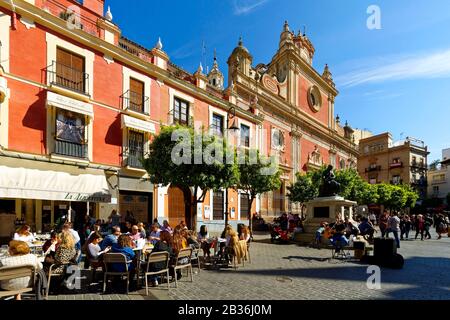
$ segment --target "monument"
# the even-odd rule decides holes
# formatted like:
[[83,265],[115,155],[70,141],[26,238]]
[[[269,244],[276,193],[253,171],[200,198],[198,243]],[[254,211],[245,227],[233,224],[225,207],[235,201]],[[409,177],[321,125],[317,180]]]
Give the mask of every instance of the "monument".
[[330,223],[335,222],[338,218],[344,220],[347,218],[351,221],[353,221],[353,207],[357,205],[356,202],[344,199],[343,197],[339,196],[340,188],[340,184],[336,180],[333,170],[333,166],[329,165],[322,175],[322,182],[319,191],[319,196],[316,198],[306,203],[306,218],[304,222],[305,233],[299,234],[298,241],[302,243],[311,243],[315,237],[315,233],[322,222],[326,222]]

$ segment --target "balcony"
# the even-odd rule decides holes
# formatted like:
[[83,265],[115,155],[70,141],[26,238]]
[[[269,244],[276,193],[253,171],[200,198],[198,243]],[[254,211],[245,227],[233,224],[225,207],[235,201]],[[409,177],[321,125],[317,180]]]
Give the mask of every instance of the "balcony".
[[122,108],[125,110],[129,110],[143,114],[148,115],[149,113],[149,97],[143,95],[129,90],[128,91],[121,95],[120,97],[122,101]]
[[379,165],[371,165],[367,168],[365,168],[365,172],[370,172],[381,171],[381,166]]
[[411,163],[411,167],[416,168],[422,169],[426,169],[426,167],[425,163],[421,162],[413,161]]
[[393,185],[399,185],[403,184],[403,180],[401,179],[399,180],[390,180],[389,183]]
[[88,145],[86,144],[81,144],[60,140],[55,140],[55,154],[66,156],[83,159],[87,159],[88,157]]
[[144,169],[144,166],[143,166],[141,161],[144,157],[144,153],[142,149],[136,148],[129,148],[125,153],[124,151],[123,160],[123,165],[131,168],[140,169]]
[[389,165],[390,169],[397,168],[402,168],[403,166],[403,162],[393,162]]
[[51,86],[55,85],[64,88],[86,95],[89,95],[89,74],[80,71],[69,67],[60,63],[53,61],[51,65],[47,67],[47,71],[49,82]]

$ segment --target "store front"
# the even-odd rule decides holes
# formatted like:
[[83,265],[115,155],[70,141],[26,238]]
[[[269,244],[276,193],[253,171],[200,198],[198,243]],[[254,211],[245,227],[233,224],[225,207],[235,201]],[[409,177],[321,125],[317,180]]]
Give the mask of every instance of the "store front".
[[14,217],[15,225],[8,224],[3,233],[13,232],[18,223],[26,223],[30,225],[34,232],[49,232],[65,219],[74,222],[75,227],[82,226],[82,222],[87,214],[93,217],[98,217],[99,203],[111,203],[111,193],[104,170],[78,167],[69,165],[62,165],[43,161],[19,159],[11,157],[1,157],[0,174],[0,221],[11,221]]

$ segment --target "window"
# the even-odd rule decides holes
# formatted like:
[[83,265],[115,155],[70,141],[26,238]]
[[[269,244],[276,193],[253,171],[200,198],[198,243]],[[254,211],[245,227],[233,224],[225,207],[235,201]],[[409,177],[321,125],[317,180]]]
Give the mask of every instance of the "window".
[[224,212],[224,192],[222,191],[215,191],[213,194],[213,220],[223,220]]
[[189,103],[185,101],[178,98],[174,98],[174,106],[173,115],[174,123],[176,123],[184,125],[189,125]]
[[249,148],[250,146],[250,127],[246,125],[242,124],[240,126],[240,145],[243,147]]
[[272,147],[275,149],[282,149],[284,146],[284,135],[282,131],[278,129],[273,129],[272,132]]
[[244,193],[240,194],[240,211],[241,219],[243,219],[243,217],[247,217],[249,208],[249,195]]
[[79,114],[72,112],[58,109],[56,115],[56,120],[55,129],[56,129],[55,153],[67,156],[82,158],[87,158],[87,141],[85,140],[86,132],[86,119],[84,115]]
[[439,186],[433,186],[433,196],[436,197],[439,195]]
[[130,79],[129,104],[129,108],[135,111],[139,112],[144,113],[144,95],[145,97],[144,90],[144,82],[131,78]]
[[128,148],[128,156],[127,165],[131,167],[138,168],[143,168],[141,161],[144,156],[144,133],[137,132],[132,130],[129,131]]
[[377,177],[370,177],[369,180],[369,184],[377,184]]
[[214,113],[212,119],[211,129],[213,134],[214,134],[221,137],[223,136],[224,126],[224,117],[220,115]]
[[69,89],[84,93],[86,93],[86,86],[87,76],[88,76],[85,72],[85,62],[84,57],[77,55],[65,50],[58,47],[56,54],[56,70],[52,70],[56,73],[56,79],[52,79],[54,81],[56,80],[56,84]]
[[401,179],[400,175],[394,175],[392,178],[392,184],[396,185],[401,183]]

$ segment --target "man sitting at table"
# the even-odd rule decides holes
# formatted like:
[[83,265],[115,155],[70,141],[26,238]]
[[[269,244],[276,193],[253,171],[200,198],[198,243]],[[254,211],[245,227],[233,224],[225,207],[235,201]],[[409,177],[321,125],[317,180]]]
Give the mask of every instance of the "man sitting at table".
[[105,248],[112,246],[115,244],[117,244],[119,236],[121,235],[121,230],[119,226],[114,226],[112,229],[113,233],[105,237],[101,244],[100,243],[101,250],[105,250]]
[[156,223],[152,225],[152,228],[150,233],[148,237],[148,240],[154,245],[160,240],[160,236],[161,230],[159,227],[159,224],[156,224]]
[[132,241],[136,241],[142,238],[141,234],[137,225],[133,225],[131,229],[131,233],[128,234]]

